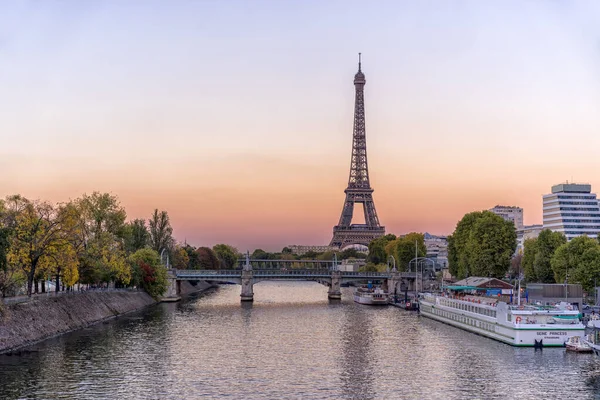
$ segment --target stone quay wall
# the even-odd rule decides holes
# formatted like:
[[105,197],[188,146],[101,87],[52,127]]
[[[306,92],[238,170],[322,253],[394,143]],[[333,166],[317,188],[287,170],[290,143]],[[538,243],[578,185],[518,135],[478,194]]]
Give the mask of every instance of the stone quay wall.
[[[141,309],[157,302],[144,291],[116,290],[110,291],[100,291],[78,292],[56,296],[37,296],[25,302],[0,305],[2,309],[0,313],[0,354],[5,353],[62,334],[75,330],[84,328],[99,322]],[[187,282],[182,282],[181,291],[183,296],[208,289],[213,286],[205,282],[197,282],[195,286]]]

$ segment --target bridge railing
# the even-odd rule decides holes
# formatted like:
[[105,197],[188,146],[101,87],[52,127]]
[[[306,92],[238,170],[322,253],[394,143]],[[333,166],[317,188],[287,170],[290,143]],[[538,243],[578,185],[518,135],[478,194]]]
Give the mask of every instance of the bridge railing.
[[[326,269],[331,268],[335,265],[335,261],[331,260],[295,260],[273,259],[250,259],[249,262],[255,269],[275,269],[284,267],[298,269]],[[238,259],[237,264],[237,268],[242,268],[246,264],[246,259]],[[357,262],[364,261],[366,260],[355,260]],[[338,260],[337,265],[341,264]]]
[[[261,269],[253,270],[254,277],[277,276],[331,276],[333,270],[329,269],[282,269]],[[188,278],[198,277],[198,279],[206,279],[212,277],[241,277],[242,270],[176,270],[175,272],[177,277]],[[389,277],[389,273],[385,272],[366,272],[340,271],[342,277],[372,278],[383,279]]]

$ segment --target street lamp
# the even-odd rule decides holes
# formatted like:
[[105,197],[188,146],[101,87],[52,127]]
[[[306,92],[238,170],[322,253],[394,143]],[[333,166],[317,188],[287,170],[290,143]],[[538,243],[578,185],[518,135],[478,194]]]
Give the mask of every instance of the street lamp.
[[397,271],[395,261],[395,259],[392,254],[388,258],[388,270],[389,272],[390,259],[392,260],[392,264],[393,266],[392,271],[395,272]]
[[[161,251],[160,255],[161,263],[163,263],[163,253],[165,252],[166,248],[163,248]],[[169,268],[169,256],[167,252],[166,257],[166,265],[165,265],[168,270]]]

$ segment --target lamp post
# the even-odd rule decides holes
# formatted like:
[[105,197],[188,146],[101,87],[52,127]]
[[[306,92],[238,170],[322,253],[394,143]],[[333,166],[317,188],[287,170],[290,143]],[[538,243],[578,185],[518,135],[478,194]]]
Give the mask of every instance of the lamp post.
[[388,258],[388,269],[389,271],[390,259],[392,260],[392,267],[393,265],[392,271],[395,272],[397,271],[395,261],[395,259],[392,254]]
[[[166,263],[165,265],[168,270],[169,268],[169,256],[167,252],[166,257]],[[163,248],[161,251],[160,255],[161,263],[163,263],[163,253],[165,252],[166,248]]]

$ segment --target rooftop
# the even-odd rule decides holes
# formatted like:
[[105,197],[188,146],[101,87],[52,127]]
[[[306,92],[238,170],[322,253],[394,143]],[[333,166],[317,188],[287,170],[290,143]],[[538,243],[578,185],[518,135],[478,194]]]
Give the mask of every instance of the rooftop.
[[584,184],[570,183],[566,182],[568,183],[563,183],[552,186],[552,193],[591,193],[591,184]]
[[459,286],[470,286],[491,288],[488,284],[493,284],[496,286],[502,286],[508,288],[513,286],[509,284],[496,278],[484,277],[469,277],[456,282],[455,281],[454,285]]

